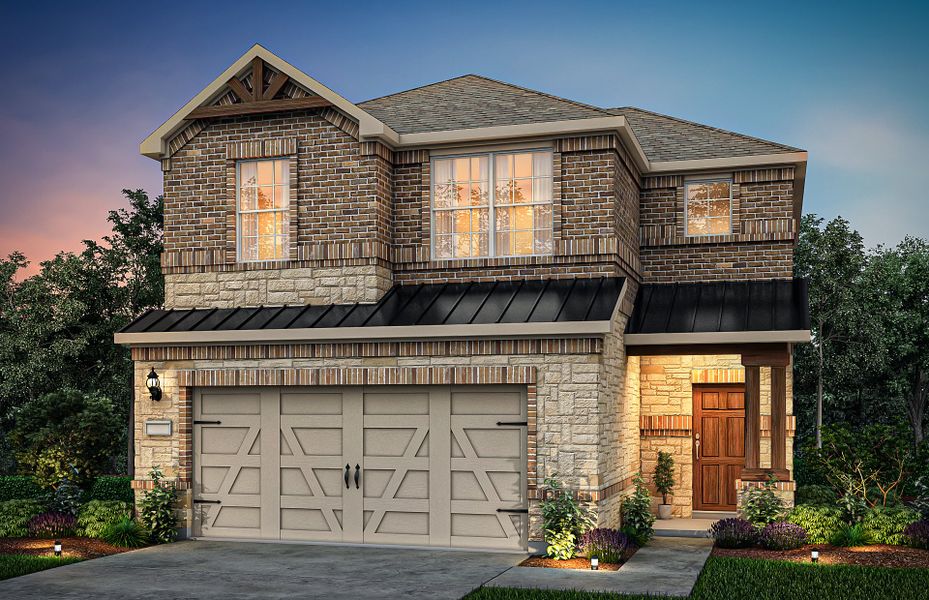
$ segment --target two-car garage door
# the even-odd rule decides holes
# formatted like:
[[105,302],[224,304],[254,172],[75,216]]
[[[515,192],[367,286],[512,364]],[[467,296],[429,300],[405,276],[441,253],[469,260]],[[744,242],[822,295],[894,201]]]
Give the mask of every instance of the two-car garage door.
[[349,386],[345,387],[203,388],[196,391],[194,405],[194,536],[517,549],[527,546],[526,447],[526,389],[515,386]]

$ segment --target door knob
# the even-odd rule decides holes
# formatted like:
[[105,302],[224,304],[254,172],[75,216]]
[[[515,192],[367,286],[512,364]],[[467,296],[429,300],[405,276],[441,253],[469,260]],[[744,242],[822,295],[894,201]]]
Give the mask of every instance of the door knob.
[[350,488],[350,464],[346,464],[345,468],[344,477],[344,481],[346,486],[346,490]]
[[356,463],[354,478],[356,489],[359,489],[360,485],[359,483],[360,481],[360,465]]

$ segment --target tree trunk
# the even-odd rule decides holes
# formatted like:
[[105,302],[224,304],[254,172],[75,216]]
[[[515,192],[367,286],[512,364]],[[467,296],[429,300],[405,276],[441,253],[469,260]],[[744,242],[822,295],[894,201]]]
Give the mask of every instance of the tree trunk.
[[[822,338],[817,345],[817,394],[816,417],[815,431],[816,435],[816,448],[822,448],[823,403],[823,362],[824,364]],[[820,326],[820,334],[822,329]]]
[[913,383],[914,387],[907,396],[907,414],[913,433],[915,446],[919,446],[924,439],[923,423],[927,401],[929,398],[929,386],[926,380],[926,373],[921,367],[917,367]]

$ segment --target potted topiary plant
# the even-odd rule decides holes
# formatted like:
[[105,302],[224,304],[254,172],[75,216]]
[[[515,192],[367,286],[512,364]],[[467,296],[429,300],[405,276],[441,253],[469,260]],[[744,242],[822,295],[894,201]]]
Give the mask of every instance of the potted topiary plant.
[[656,489],[662,496],[662,502],[658,508],[659,518],[665,520],[672,518],[672,507],[668,502],[668,496],[672,491],[674,483],[674,462],[671,454],[663,451],[659,451],[657,463],[655,471],[654,482]]

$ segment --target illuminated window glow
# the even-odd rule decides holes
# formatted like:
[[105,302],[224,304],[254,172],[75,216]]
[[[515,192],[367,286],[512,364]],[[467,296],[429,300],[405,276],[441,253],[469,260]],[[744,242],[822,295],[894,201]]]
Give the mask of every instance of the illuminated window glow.
[[553,250],[552,227],[552,153],[547,151],[489,153],[477,155],[433,159],[433,255],[440,259],[551,254]]
[[723,235],[731,233],[731,180],[714,180],[710,181],[688,182],[685,186],[685,193],[686,235],[691,236]]
[[237,247],[240,261],[256,261],[279,260],[287,258],[289,251],[289,214],[290,192],[289,159],[278,160],[242,161],[237,164]]

